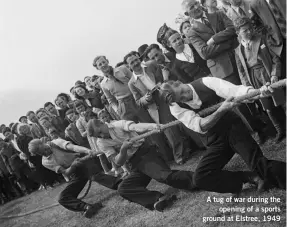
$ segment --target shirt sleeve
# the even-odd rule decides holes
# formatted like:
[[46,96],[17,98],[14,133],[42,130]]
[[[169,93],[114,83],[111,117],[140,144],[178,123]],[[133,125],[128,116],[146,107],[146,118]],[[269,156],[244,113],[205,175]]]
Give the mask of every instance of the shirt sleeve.
[[78,119],[76,122],[76,126],[78,129],[82,137],[85,137],[87,136],[84,136],[84,134],[86,131],[86,130],[82,124],[81,121],[81,119]]
[[61,167],[61,166],[57,164],[55,160],[48,160],[43,158],[42,161],[42,165],[46,168],[51,170],[57,173],[58,173],[58,172]]
[[104,143],[107,141],[101,141],[103,140],[99,139],[97,140],[97,144],[100,150],[105,153],[106,157],[108,158],[113,155],[118,153],[116,151],[112,146],[107,146],[109,145]]
[[200,126],[200,122],[202,118],[197,114],[194,111],[183,108],[180,107],[177,103],[173,103],[170,107],[170,110],[173,116],[180,121],[188,128],[196,132],[201,134],[205,134],[207,132],[202,131]]
[[56,139],[51,141],[53,142],[53,143],[63,149],[68,149],[65,147],[69,144],[71,144],[71,142],[69,141],[64,140],[60,138]]
[[125,131],[130,132],[129,126],[132,124],[136,123],[132,121],[123,120],[119,120],[119,121],[112,122],[113,127],[118,128],[119,128]]
[[236,97],[244,95],[248,93],[249,89],[250,89],[254,88],[250,86],[239,85],[235,85],[225,80],[214,77],[206,77],[202,78],[203,83],[209,88],[216,92],[217,95],[221,97],[226,99],[230,97]]

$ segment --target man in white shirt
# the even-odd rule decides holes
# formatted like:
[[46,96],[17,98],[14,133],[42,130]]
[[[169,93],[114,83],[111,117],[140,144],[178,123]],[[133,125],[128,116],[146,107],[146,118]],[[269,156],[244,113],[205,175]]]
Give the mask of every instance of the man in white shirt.
[[156,146],[148,144],[145,139],[138,140],[133,143],[127,141],[139,135],[136,133],[142,133],[158,129],[159,125],[152,123],[140,123],[136,124],[135,122],[122,120],[109,123],[104,123],[99,120],[94,119],[89,121],[87,130],[89,135],[98,138],[98,145],[116,165],[121,166],[125,164],[129,165],[131,170],[130,175],[125,178],[119,186],[118,189],[119,194],[124,198],[132,202],[138,203],[148,209],[153,210],[161,211],[167,207],[176,197],[174,196],[168,197],[155,190],[151,191],[146,188],[151,180],[152,179],[176,188],[192,191],[196,189],[193,183],[193,171],[172,170],[158,154]]
[[63,206],[71,211],[82,212],[85,217],[90,218],[102,207],[102,203],[89,204],[82,201],[77,198],[80,193],[85,186],[87,182],[92,176],[94,181],[108,188],[116,190],[121,179],[108,175],[103,173],[99,159],[95,156],[93,156],[81,164],[76,166],[75,159],[86,156],[91,153],[90,149],[72,144],[71,142],[59,138],[46,143],[39,139],[32,140],[29,144],[29,153],[36,154],[43,156],[42,161],[43,166],[57,173],[60,173],[71,178],[65,189],[61,193],[58,202]]
[[[194,181],[197,186],[202,189],[222,193],[237,193],[241,191],[244,183],[252,181],[256,182],[258,190],[268,189],[272,187],[276,187],[286,189],[286,163],[278,161],[268,160],[263,154],[260,148],[248,132],[241,120],[231,110],[240,103],[232,102],[232,97],[244,95],[255,90],[251,87],[246,87],[242,85],[237,86],[218,78],[210,77],[206,77],[187,84],[183,84],[178,81],[164,83],[160,88],[166,93],[165,97],[170,104],[171,113],[187,127],[192,130],[199,133],[203,142],[207,146],[207,151],[202,158],[198,165],[194,175]],[[252,173],[239,171],[228,171],[222,169],[237,152],[243,159]],[[219,102],[222,98],[226,99],[220,107],[213,113],[205,117],[201,117],[196,113]]]

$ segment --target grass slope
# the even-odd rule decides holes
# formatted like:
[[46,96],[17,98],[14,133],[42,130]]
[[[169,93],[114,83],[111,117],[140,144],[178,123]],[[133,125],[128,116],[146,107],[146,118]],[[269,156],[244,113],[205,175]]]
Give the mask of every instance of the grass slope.
[[[247,198],[250,196],[271,198],[269,197],[273,196],[281,199],[281,203],[270,203],[266,205],[263,203],[226,203],[222,204],[216,203],[206,203],[208,196],[213,196],[227,198],[231,194],[220,194],[201,191],[190,193],[171,188],[158,182],[152,181],[148,188],[167,193],[174,193],[178,196],[178,200],[172,206],[162,213],[148,210],[136,204],[127,201],[118,196],[116,192],[105,188],[94,183],[85,201],[92,203],[96,201],[103,201],[104,208],[100,210],[98,214],[90,220],[82,217],[80,213],[75,213],[58,206],[23,217],[8,219],[0,219],[0,226],[11,227],[57,227],[61,226],[66,227],[80,227],[95,226],[110,227],[114,226],[121,227],[144,227],[149,226],[153,227],[162,226],[174,226],[179,227],[184,226],[193,226],[197,227],[204,226],[208,226],[212,227],[219,226],[228,226],[232,227],[243,226],[260,226],[265,227],[286,226],[286,219],[285,215],[286,211],[286,192],[281,190],[275,190],[258,194],[252,190],[241,196]],[[281,211],[268,213],[272,215],[280,215],[280,222],[214,222],[203,223],[203,217],[223,217],[223,215],[219,210],[220,207],[246,207],[251,205],[261,207],[279,207]],[[57,196],[66,185],[61,185],[56,188],[45,191],[39,191],[27,196],[8,203],[0,207],[0,216],[13,215],[26,212],[48,206],[56,202]],[[286,161],[286,142],[285,140],[277,145],[269,141],[262,147],[264,154],[269,158]],[[247,170],[246,166],[240,157],[235,155],[226,167],[229,170]],[[187,170],[195,170],[197,164],[202,154],[196,153],[185,165],[176,168]],[[254,216],[263,217],[263,213],[259,212],[251,212],[247,216]],[[241,213],[229,212],[227,216],[235,215]]]

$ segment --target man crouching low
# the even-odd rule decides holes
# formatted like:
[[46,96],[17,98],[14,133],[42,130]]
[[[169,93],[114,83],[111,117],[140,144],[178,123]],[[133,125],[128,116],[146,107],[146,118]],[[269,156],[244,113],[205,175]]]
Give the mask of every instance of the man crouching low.
[[43,166],[57,173],[61,173],[71,179],[65,189],[61,193],[58,200],[59,203],[66,208],[72,211],[79,212],[83,212],[83,214],[86,218],[90,218],[97,213],[102,206],[100,202],[93,204],[88,204],[77,198],[80,193],[90,178],[100,184],[111,189],[116,190],[122,179],[104,174],[99,159],[95,154],[91,154],[92,150],[79,146],[75,145],[68,141],[59,138],[45,143],[40,139],[34,139],[29,144],[29,150],[32,155],[37,154],[42,156],[42,162]]
[[108,123],[105,123],[99,120],[93,119],[88,122],[87,132],[89,136],[98,138],[97,143],[101,151],[104,151],[109,160],[120,166],[127,164],[130,168],[130,173],[120,184],[118,188],[119,194],[124,198],[132,202],[138,203],[148,209],[153,210],[162,211],[176,199],[176,195],[166,196],[157,191],[151,191],[146,188],[152,179],[176,188],[183,189],[190,191],[194,191],[195,187],[193,183],[193,172],[189,171],[173,170],[172,171],[160,155],[156,146],[155,145],[151,145],[143,139],[134,142],[128,141],[132,138],[139,135],[136,133],[142,133],[157,129],[160,130],[161,126],[153,123],[139,123],[137,124],[132,121],[121,120]]

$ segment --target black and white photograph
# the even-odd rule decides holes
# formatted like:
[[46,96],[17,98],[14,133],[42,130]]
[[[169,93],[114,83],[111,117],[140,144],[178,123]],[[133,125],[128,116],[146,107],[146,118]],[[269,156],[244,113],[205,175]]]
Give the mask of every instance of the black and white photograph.
[[2,0],[0,11],[0,199],[0,227],[238,227],[286,227],[286,0],[111,0],[107,1],[93,0],[26,0]]

